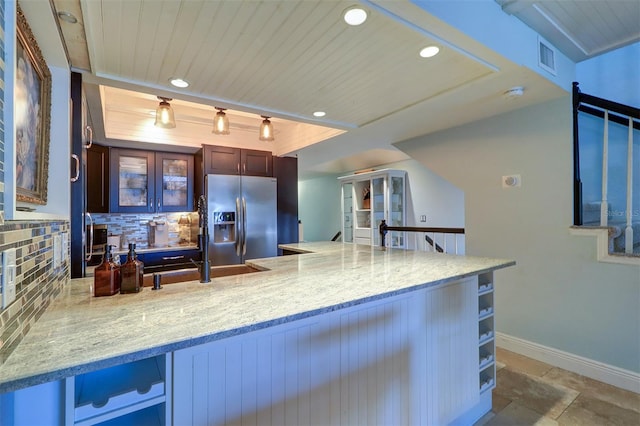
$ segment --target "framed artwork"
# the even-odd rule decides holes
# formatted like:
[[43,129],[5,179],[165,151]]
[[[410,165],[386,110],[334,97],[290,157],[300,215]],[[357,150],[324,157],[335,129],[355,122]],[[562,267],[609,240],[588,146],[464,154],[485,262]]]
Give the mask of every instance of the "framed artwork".
[[51,91],[51,74],[24,15],[18,4],[17,11],[17,32],[15,78],[14,106],[16,165],[16,200],[36,204],[47,204],[48,169],[50,134]]

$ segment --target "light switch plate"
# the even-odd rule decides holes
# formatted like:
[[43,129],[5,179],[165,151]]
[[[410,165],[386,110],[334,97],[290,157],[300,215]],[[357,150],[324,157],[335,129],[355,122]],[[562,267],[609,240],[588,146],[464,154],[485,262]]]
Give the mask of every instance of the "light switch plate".
[[16,248],[6,249],[2,254],[2,277],[1,281],[2,287],[2,308],[4,309],[14,301],[16,297]]

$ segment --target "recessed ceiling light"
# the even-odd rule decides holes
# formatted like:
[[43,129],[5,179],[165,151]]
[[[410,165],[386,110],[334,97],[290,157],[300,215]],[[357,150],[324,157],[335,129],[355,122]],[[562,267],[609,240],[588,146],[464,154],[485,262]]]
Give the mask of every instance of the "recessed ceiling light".
[[77,18],[72,14],[69,12],[63,11],[59,11],[57,14],[60,19],[66,22],[74,24],[78,22]]
[[367,18],[367,12],[363,9],[359,7],[351,7],[344,12],[343,18],[346,23],[353,26],[358,26],[365,22]]
[[316,117],[324,117],[326,114],[326,112],[322,111],[317,111],[312,114]]
[[186,81],[180,78],[171,78],[170,81],[171,84],[176,87],[181,88],[185,88],[189,86],[189,83]]
[[434,56],[439,53],[439,48],[436,46],[430,46],[423,48],[420,52],[420,56],[423,58],[429,58]]

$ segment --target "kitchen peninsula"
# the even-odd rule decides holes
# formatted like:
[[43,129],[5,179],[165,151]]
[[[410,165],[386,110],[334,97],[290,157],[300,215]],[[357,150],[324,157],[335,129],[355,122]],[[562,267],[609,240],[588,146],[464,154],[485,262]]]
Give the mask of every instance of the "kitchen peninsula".
[[[74,279],[67,285],[0,368],[0,388],[6,417],[8,404],[18,418],[22,413],[21,399],[35,401],[32,391],[51,398],[48,408],[67,424],[89,424],[116,418],[130,425],[140,421],[138,415],[156,418],[158,424],[223,424],[241,420],[243,424],[358,424],[373,423],[414,424],[471,423],[490,408],[495,375],[493,333],[493,270],[514,265],[514,261],[398,250],[382,251],[375,247],[330,242],[283,245],[284,250],[306,254],[253,260],[246,263],[262,272],[218,278],[207,284],[192,282],[164,285],[162,290],[99,298],[91,297],[91,279]],[[82,394],[102,370],[110,373],[112,383],[117,376],[138,377],[130,371],[149,370],[149,360],[156,379],[114,391],[92,399]],[[110,388],[101,380],[99,389]]]

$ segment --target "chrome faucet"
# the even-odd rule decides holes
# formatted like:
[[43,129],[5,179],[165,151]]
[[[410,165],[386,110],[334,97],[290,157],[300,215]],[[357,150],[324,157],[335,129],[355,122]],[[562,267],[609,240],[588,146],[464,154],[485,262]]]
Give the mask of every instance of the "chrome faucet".
[[211,281],[210,276],[210,264],[208,251],[209,245],[208,222],[208,206],[206,196],[200,195],[197,205],[199,217],[199,229],[198,242],[201,253],[202,261],[199,268],[200,276],[200,283],[207,283]]

